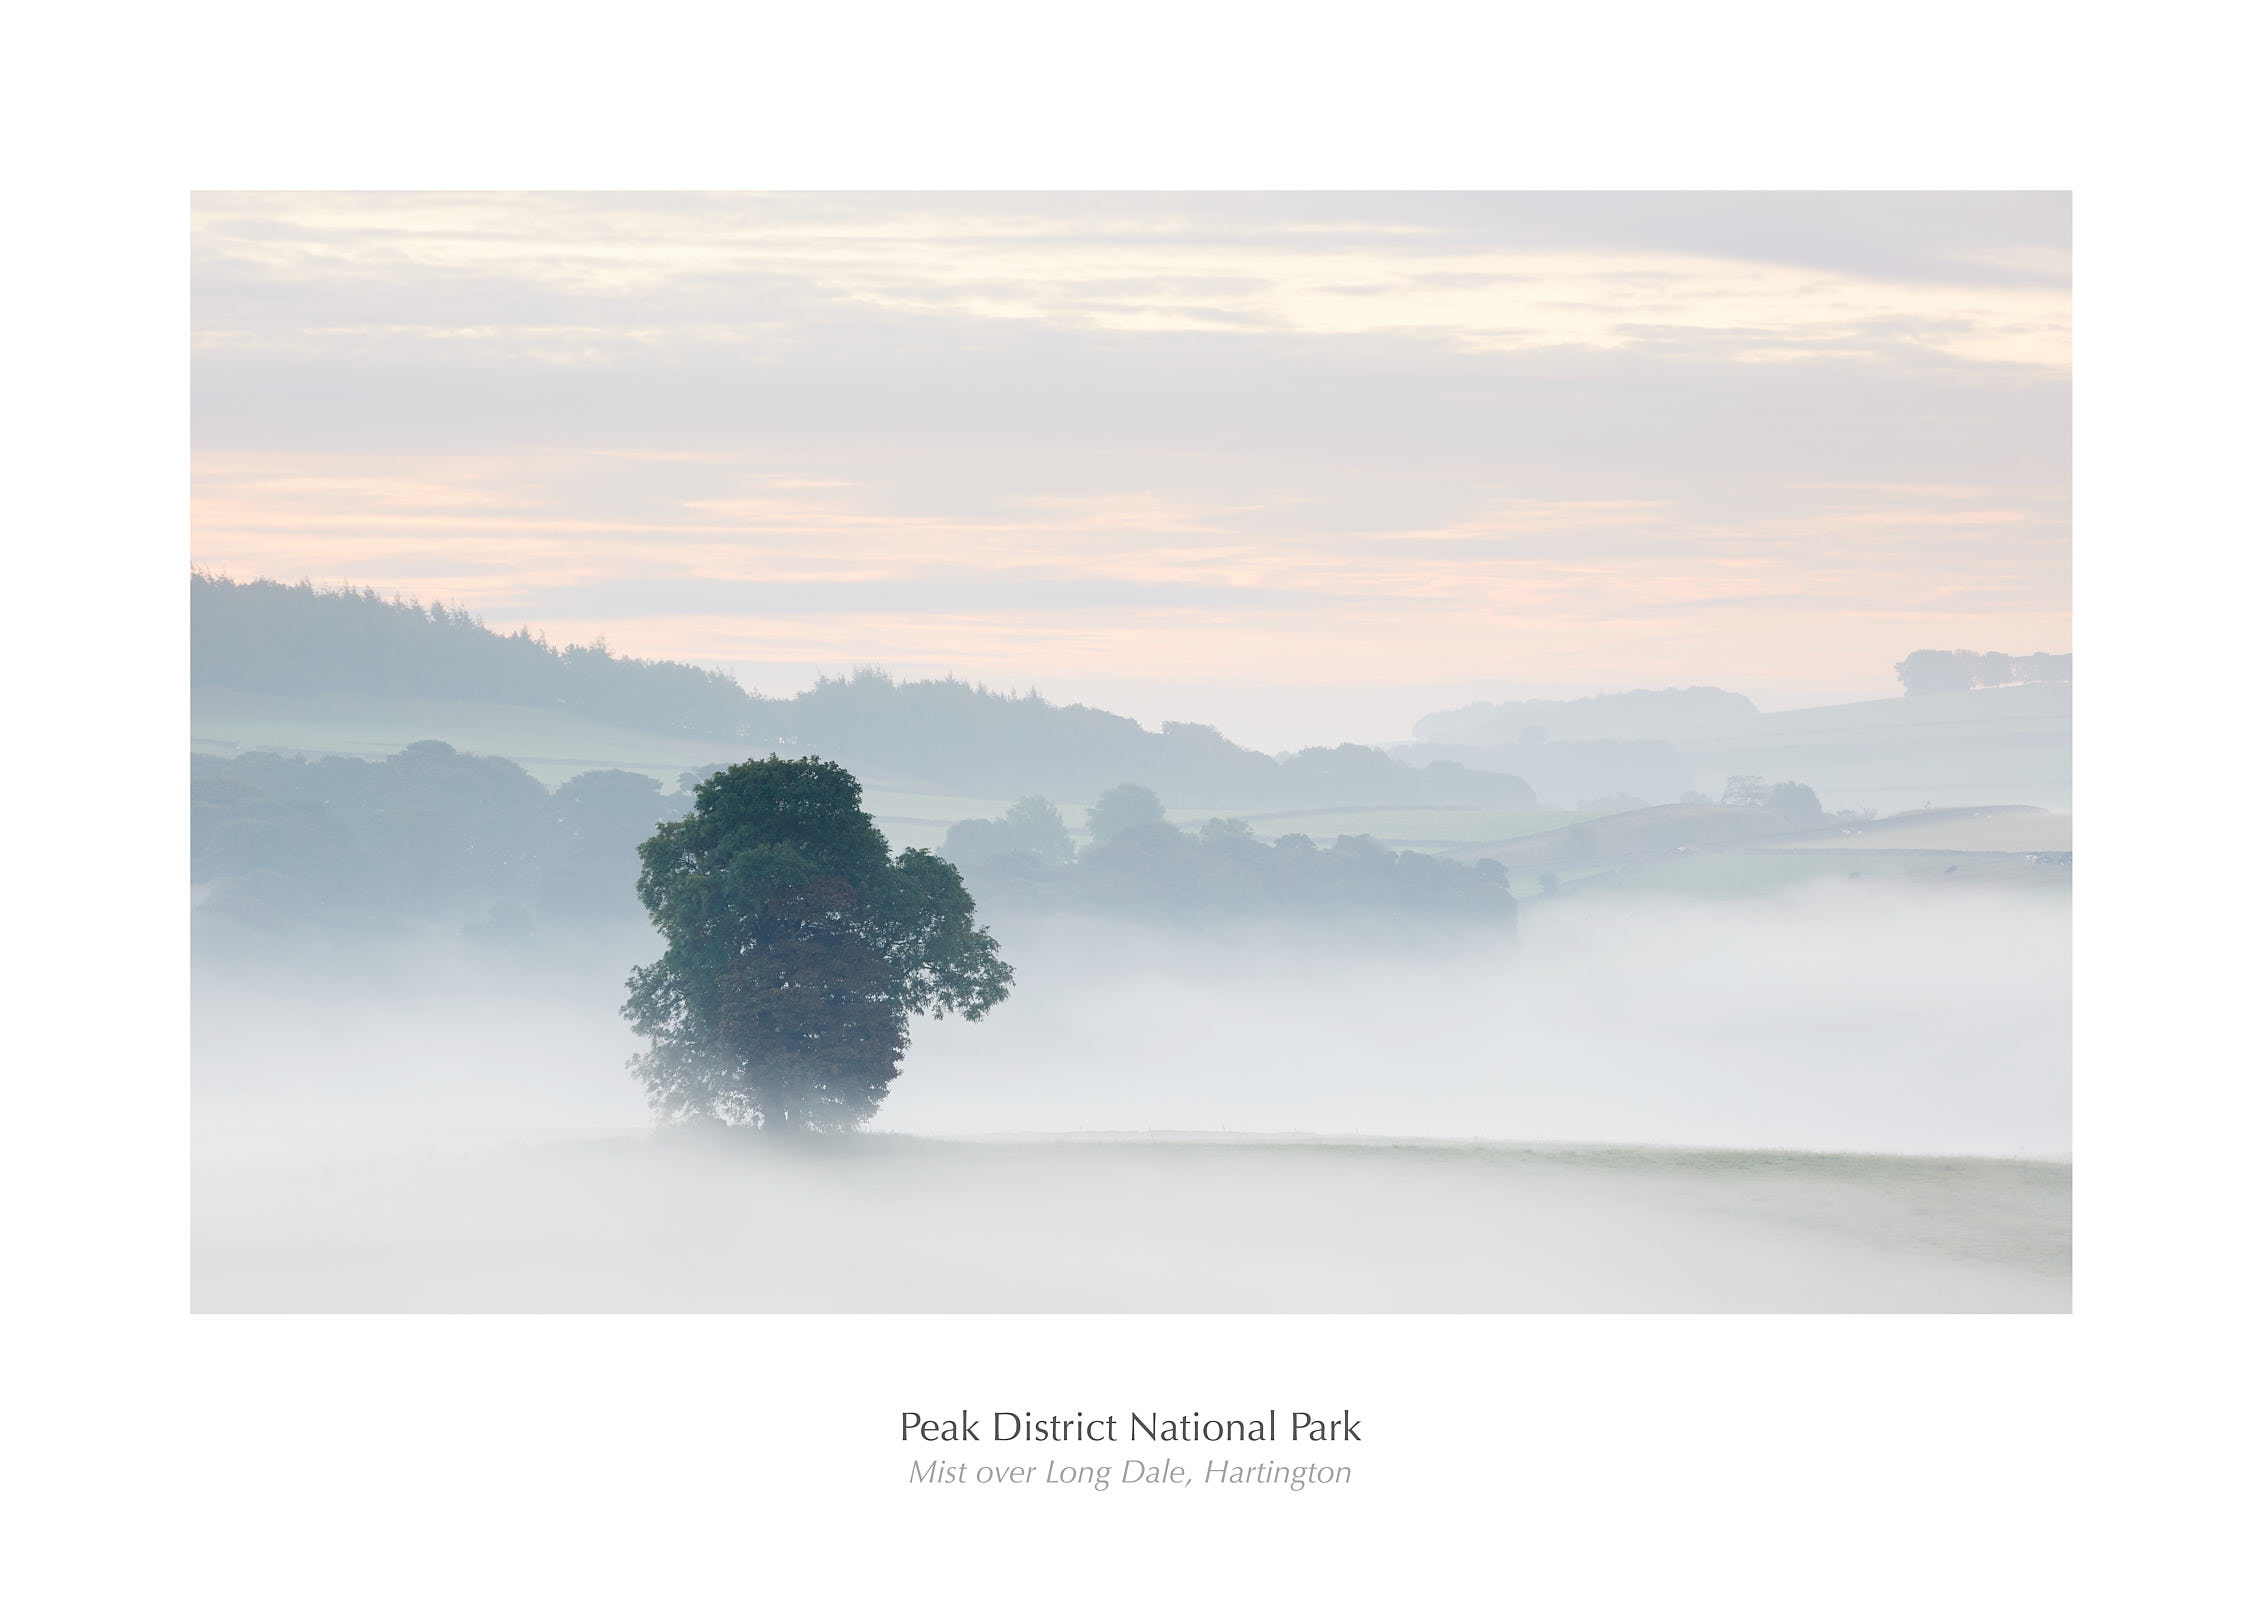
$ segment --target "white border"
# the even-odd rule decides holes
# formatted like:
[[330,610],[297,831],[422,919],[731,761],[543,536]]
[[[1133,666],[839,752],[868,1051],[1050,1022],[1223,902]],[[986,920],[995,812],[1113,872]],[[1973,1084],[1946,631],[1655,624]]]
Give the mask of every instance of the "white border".
[[[2007,1593],[2076,1586],[2188,1593],[2226,1553],[2234,1478],[2213,1475],[2209,1444],[2254,1394],[2227,1341],[2246,1334],[2245,1151],[2256,1125],[2252,1035],[2223,1012],[2252,968],[2241,857],[2162,826],[2162,800],[2235,809],[2251,791],[2250,720],[2214,703],[2254,607],[2252,513],[2228,480],[2252,449],[2249,180],[2229,167],[2239,59],[2208,8],[2160,6],[2083,49],[2062,7],[1456,7],[846,8],[823,21],[749,9],[456,6],[322,13],[281,6],[40,16],[20,38],[11,288],[23,345],[7,384],[17,492],[13,827],[25,875],[6,1187],[18,1242],[17,1459],[36,1470],[10,1566],[100,1592],[379,1593],[878,1590],[883,1580],[1015,1592],[1492,1586],[1555,1593]],[[2074,1318],[189,1318],[185,1312],[185,945],[175,767],[184,727],[185,388],[182,224],[191,187],[501,186],[2076,187],[2081,234],[2080,582],[2085,876],[2079,902],[2082,1277]],[[1126,1499],[1032,1510],[923,1502],[889,1487],[900,1406],[996,1403],[1235,1404],[1288,1392],[1371,1414],[1375,1481],[1355,1493],[1168,1514]]]

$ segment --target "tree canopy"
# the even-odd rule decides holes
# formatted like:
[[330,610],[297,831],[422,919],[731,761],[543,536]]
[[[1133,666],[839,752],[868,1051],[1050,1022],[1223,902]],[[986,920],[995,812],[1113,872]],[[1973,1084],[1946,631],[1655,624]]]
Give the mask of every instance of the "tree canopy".
[[891,858],[885,837],[862,808],[858,780],[831,761],[770,757],[727,768],[699,783],[689,815],[661,825],[640,848],[639,896],[668,947],[658,960],[633,972],[623,1013],[652,1047],[631,1063],[656,1111],[667,1120],[712,1119],[780,1131],[853,1129],[874,1114],[897,1074],[912,1015],[980,1017],[1007,995],[1013,975],[990,935],[974,923],[974,903],[953,865],[926,850],[908,849]]

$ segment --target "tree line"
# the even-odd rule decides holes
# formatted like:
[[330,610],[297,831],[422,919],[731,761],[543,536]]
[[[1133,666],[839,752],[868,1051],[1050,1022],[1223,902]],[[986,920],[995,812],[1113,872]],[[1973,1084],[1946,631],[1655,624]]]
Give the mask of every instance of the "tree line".
[[[369,939],[449,922],[487,940],[522,940],[540,927],[614,925],[636,917],[640,847],[684,816],[701,786],[726,768],[683,773],[672,790],[642,773],[586,771],[551,791],[515,763],[425,740],[383,760],[267,754],[191,757],[191,873],[199,921],[206,929]],[[1000,817],[954,824],[941,855],[961,865],[986,908],[1204,920],[1286,914],[1504,919],[1514,915],[1504,887],[1487,872],[1346,837],[1325,848],[1298,834],[1267,846],[1241,822],[1218,818],[1191,833],[1169,826],[1153,791],[1126,783],[1101,796],[1088,821],[1093,842],[1080,854],[1056,807],[1036,796]]]
[[388,599],[372,589],[254,581],[191,573],[191,685],[277,693],[330,692],[471,700],[562,709],[621,726],[699,738],[765,741],[777,731],[766,706],[726,674],[681,663],[616,656],[604,644],[555,646],[526,629],[498,634],[462,607]]
[[486,914],[479,928],[500,938],[524,934],[538,921],[616,920],[635,914],[636,847],[662,822],[682,814],[690,798],[644,775],[616,770],[584,772],[552,791],[506,758],[466,755],[439,741],[423,741],[380,761],[328,756],[317,760],[266,753],[191,757],[191,874],[202,915],[279,934],[316,927],[365,933],[397,930],[423,921]]
[[985,909],[1065,912],[1189,923],[1244,917],[1346,918],[1512,924],[1516,913],[1503,868],[1491,860],[1468,865],[1413,851],[1394,851],[1367,836],[1341,836],[1325,847],[1300,832],[1266,843],[1240,818],[1212,818],[1192,832],[1169,824],[1161,799],[1142,786],[1124,783],[1100,796],[1088,818],[1089,845],[1079,853],[1056,808],[1041,796],[1025,797],[1001,819],[968,819],[952,826],[942,853],[960,866]]
[[1206,725],[1170,721],[1153,733],[1133,719],[1082,705],[1056,705],[1035,693],[1005,693],[953,679],[900,682],[876,670],[829,678],[789,700],[750,693],[726,674],[684,664],[616,656],[603,645],[556,647],[526,629],[497,634],[464,608],[389,599],[372,590],[246,581],[198,572],[191,575],[192,684],[274,694],[329,692],[454,699],[549,707],[644,731],[709,739],[836,760],[870,781],[898,781],[979,794],[1034,791],[1087,795],[1124,778],[1186,797],[1189,803],[1246,809],[1405,804],[1517,809],[1535,804],[1524,779],[1441,758],[1416,766],[1372,747],[1347,744],[1275,756],[1241,747]]

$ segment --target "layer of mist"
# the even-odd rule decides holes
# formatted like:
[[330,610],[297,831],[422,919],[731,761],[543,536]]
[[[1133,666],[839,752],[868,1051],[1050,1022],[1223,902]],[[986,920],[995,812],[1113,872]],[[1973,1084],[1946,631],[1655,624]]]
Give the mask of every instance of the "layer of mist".
[[1927,895],[1853,884],[1769,900],[1527,901],[1520,933],[1246,921],[1198,931],[1054,916],[998,925],[1018,991],[983,1023],[923,1023],[872,1134],[800,1141],[688,1130],[654,1133],[623,1063],[637,1044],[617,1013],[623,976],[653,945],[624,931],[496,947],[445,933],[296,959],[202,952],[194,995],[194,1302],[199,1309],[1171,1310],[2064,1309],[2071,1294],[2069,1118],[2069,962],[2064,898],[1982,892]]
[[1167,1128],[2043,1156],[2069,1150],[2070,987],[2066,903],[2006,894],[1941,899],[1836,886],[1794,897],[1722,904],[1656,900],[1607,905],[1526,901],[1521,938],[1349,947],[1319,932],[1255,925],[1176,939],[1100,922],[1005,925],[999,932],[1023,974],[1017,998],[975,1029],[926,1028],[877,1126],[905,1132]]
[[[922,1023],[876,1130],[927,1135],[1177,1129],[2054,1157],[2071,1148],[2069,910],[2063,898],[1970,892],[1949,900],[1881,886],[1843,885],[1760,901],[1526,901],[1519,935],[1243,922],[1194,931],[1060,917],[996,925],[1019,979],[1013,997],[982,1023]],[[264,1129],[635,1128],[646,1120],[623,1063],[638,1045],[616,1012],[629,966],[653,952],[649,934],[623,932],[499,949],[444,935],[302,962],[200,960],[194,1006],[195,1115],[200,1135]]]
[[2004,1161],[1461,1146],[1159,1141],[977,1144],[877,1136],[796,1144],[678,1134],[461,1149],[405,1148],[326,1160],[201,1162],[196,1175],[194,1305],[201,1310],[1353,1311],[1462,1310],[2064,1310],[2069,1302],[2068,1168]]
[[200,947],[192,975],[192,1117],[200,1150],[266,1132],[322,1145],[412,1131],[644,1127],[650,1120],[624,1064],[639,1044],[618,1013],[630,967],[659,953],[650,930],[621,925],[580,937],[556,936],[520,945],[490,945],[438,926],[424,937],[281,955],[272,948]]

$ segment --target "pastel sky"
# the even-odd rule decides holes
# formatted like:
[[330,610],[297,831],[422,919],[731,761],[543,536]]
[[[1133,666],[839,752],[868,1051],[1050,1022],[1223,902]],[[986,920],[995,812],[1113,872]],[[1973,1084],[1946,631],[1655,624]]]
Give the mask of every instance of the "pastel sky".
[[1208,721],[1259,747],[1405,735],[1422,710],[1500,695],[1710,682],[1780,706],[1897,693],[1890,664],[1913,648],[2069,649],[2071,209],[2064,195],[206,195],[193,204],[194,561],[231,575],[360,582],[632,652],[724,664],[773,693],[858,664],[964,676],[1141,715]]

